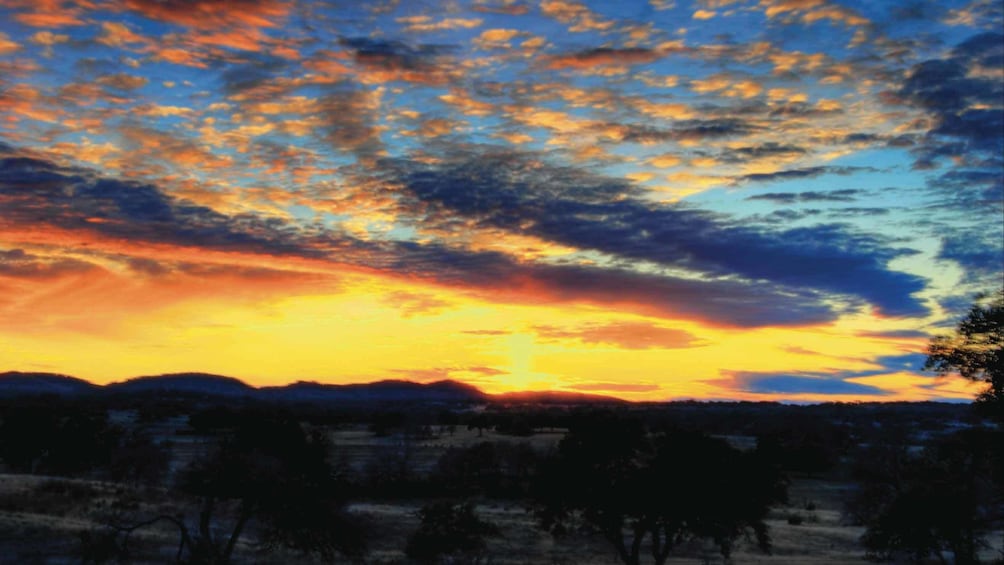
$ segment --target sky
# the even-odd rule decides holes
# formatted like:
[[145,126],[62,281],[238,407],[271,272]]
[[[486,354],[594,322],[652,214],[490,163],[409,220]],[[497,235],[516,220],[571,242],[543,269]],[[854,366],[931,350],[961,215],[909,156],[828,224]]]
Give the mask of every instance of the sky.
[[258,387],[304,380],[331,383],[456,379],[490,392],[548,389],[611,395],[632,400],[882,401],[972,399],[970,383],[921,370],[929,338],[951,331],[978,292],[1000,288],[1004,266],[1004,9],[998,0],[948,2],[788,0],[622,1],[520,0],[335,2],[307,0],[0,0],[0,370],[58,372],[105,383],[140,375],[193,371],[232,375]]

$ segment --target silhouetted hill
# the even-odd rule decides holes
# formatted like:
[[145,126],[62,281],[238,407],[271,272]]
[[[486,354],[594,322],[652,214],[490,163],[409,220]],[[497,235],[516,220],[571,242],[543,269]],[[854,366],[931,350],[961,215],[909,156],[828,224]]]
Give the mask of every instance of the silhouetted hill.
[[489,397],[475,387],[450,380],[439,381],[425,384],[400,380],[384,380],[379,382],[342,385],[334,385],[303,381],[284,386],[272,387],[264,387],[260,390],[264,398],[294,401],[323,402],[400,402],[405,401],[430,402],[466,403],[485,402]]
[[256,394],[257,390],[237,378],[201,373],[178,373],[152,376],[142,376],[107,385],[102,389],[107,392],[124,393],[192,394],[207,396],[251,396]]
[[78,378],[54,374],[9,372],[0,374],[0,394],[8,396],[24,394],[55,394],[69,395],[92,392],[120,395],[195,395],[205,397],[253,398],[265,401],[323,403],[359,403],[402,402],[467,404],[484,403],[549,404],[626,403],[614,397],[570,392],[532,391],[490,395],[471,385],[451,380],[423,383],[401,380],[384,380],[375,382],[338,385],[301,381],[287,385],[255,388],[236,378],[202,373],[184,373],[137,377],[99,387]]
[[625,404],[629,401],[608,396],[560,391],[520,391],[495,395],[490,398],[492,402],[501,403],[538,404]]
[[46,394],[71,395],[90,392],[99,388],[88,381],[65,375],[50,373],[8,371],[0,374],[0,395],[8,396],[19,395],[35,395]]

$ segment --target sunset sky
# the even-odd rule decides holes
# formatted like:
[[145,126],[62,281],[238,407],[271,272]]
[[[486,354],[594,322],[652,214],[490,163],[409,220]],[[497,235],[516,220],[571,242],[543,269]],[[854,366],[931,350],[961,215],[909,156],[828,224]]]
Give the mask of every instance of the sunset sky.
[[551,389],[613,395],[633,400],[712,399],[827,401],[972,398],[968,383],[920,371],[928,338],[951,330],[978,292],[1000,288],[1003,262],[1004,20],[1001,1],[941,2],[787,0],[530,1],[0,0],[0,370],[59,372],[103,383],[140,375],[193,371],[230,375],[260,386],[303,380],[338,383],[387,379],[462,380],[490,392]]

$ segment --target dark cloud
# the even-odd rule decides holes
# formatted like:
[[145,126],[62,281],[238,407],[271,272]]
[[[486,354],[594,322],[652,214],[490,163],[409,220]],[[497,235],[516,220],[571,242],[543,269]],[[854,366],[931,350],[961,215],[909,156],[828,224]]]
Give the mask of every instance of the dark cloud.
[[740,391],[758,394],[807,394],[840,395],[846,394],[882,396],[890,393],[877,387],[847,381],[832,375],[793,374],[784,375],[744,372],[736,372],[730,374],[732,384]]
[[[921,145],[915,149],[919,168],[929,167],[939,158],[963,158],[967,161],[982,160],[980,166],[989,168],[999,175],[1004,163],[1000,156],[1004,153],[1004,106],[1004,84],[994,75],[1004,64],[1004,35],[995,31],[974,36],[954,48],[948,58],[928,60],[913,67],[897,94],[900,100],[927,111],[933,119],[933,123]],[[1001,195],[995,196],[999,202]]]
[[750,221],[756,220],[764,223],[782,225],[788,226],[793,222],[822,214],[822,210],[816,209],[800,209],[798,210],[785,208],[775,210],[765,215],[756,215],[751,217]]
[[862,332],[856,335],[863,337],[886,338],[896,339],[921,338],[926,339],[930,338],[930,334],[924,331],[918,330],[890,330],[886,331]]
[[249,59],[246,63],[228,65],[220,75],[223,91],[227,96],[240,95],[259,90],[266,86],[274,84],[276,79],[289,69],[288,61],[272,56],[264,54],[248,54]]
[[787,118],[794,117],[804,118],[830,115],[844,112],[840,108],[824,109],[802,102],[789,102],[772,106],[769,112],[769,116],[774,117],[783,117]]
[[880,237],[857,233],[840,225],[821,225],[777,231],[764,231],[737,225],[723,217],[678,205],[656,204],[643,200],[629,183],[565,167],[549,166],[522,154],[481,152],[476,159],[463,157],[435,167],[403,162],[386,163],[394,181],[420,201],[413,206],[432,205],[440,212],[439,217],[453,219],[458,215],[487,227],[518,231],[577,248],[603,252],[620,259],[648,261],[668,267],[691,269],[712,278],[734,276],[787,288],[805,288],[857,297],[873,304],[888,315],[920,315],[927,311],[912,294],[924,288],[923,278],[889,270],[884,266],[894,258],[915,253],[911,250],[892,248]]
[[361,157],[374,156],[384,148],[377,123],[379,119],[377,101],[373,93],[349,84],[342,84],[334,91],[321,98],[318,103],[324,124],[321,134],[326,141],[339,150],[353,153]]
[[669,141],[698,141],[706,139],[716,139],[748,135],[756,132],[759,128],[753,124],[737,118],[714,118],[716,119],[678,121],[674,128],[661,128],[638,124],[619,124],[624,140],[639,143],[649,143]]
[[226,216],[208,208],[173,199],[151,185],[100,177],[87,169],[65,168],[44,160],[0,154],[0,203],[3,207],[5,220],[14,225],[51,225],[65,229],[86,229],[115,238],[264,253],[316,256],[305,247],[293,245],[287,241],[288,229],[281,221],[248,215]]
[[352,254],[365,255],[364,263],[370,266],[429,279],[503,301],[552,304],[557,303],[594,303],[658,317],[683,317],[723,326],[756,327],[770,325],[799,325],[826,322],[836,318],[836,313],[823,300],[823,296],[810,290],[776,288],[771,285],[722,279],[704,280],[640,273],[624,269],[586,265],[553,265],[518,262],[501,253],[465,251],[429,243],[396,242],[384,245],[379,249],[354,249]]
[[662,53],[648,48],[594,48],[567,54],[547,57],[547,67],[551,69],[575,69],[590,68],[598,66],[626,66],[650,63],[662,57]]
[[[724,279],[698,280],[591,265],[552,265],[518,261],[502,253],[468,251],[439,244],[404,241],[361,241],[340,232],[295,229],[281,220],[247,215],[229,216],[167,196],[151,185],[104,178],[90,170],[61,167],[45,160],[18,156],[11,146],[0,145],[0,203],[8,226],[54,226],[61,229],[97,232],[109,237],[139,243],[161,243],[197,248],[323,259],[396,273],[513,303],[596,303],[654,316],[688,317],[724,326],[751,326],[805,324],[832,321],[837,315],[819,293],[809,289],[779,288],[773,285]],[[552,190],[568,192],[563,198],[579,197],[585,204],[606,202],[631,189],[631,185],[612,183],[572,169],[542,170],[539,179],[553,181]],[[199,275],[198,267],[142,261],[128,263],[134,269],[156,277],[166,269]],[[467,202],[459,198],[454,205],[465,206]]]
[[871,171],[875,169],[868,167],[838,166],[816,166],[807,168],[783,170],[771,173],[756,173],[735,177],[734,182],[738,183],[749,182],[768,182],[783,181],[797,179],[813,178],[828,174],[833,174],[845,176],[862,171]]
[[718,156],[718,159],[730,163],[743,163],[752,160],[758,160],[782,156],[804,155],[807,151],[803,148],[796,146],[770,142],[761,145],[741,147],[730,149]]
[[356,64],[366,69],[389,73],[388,78],[416,83],[439,84],[447,82],[449,74],[445,66],[446,56],[457,49],[453,46],[430,44],[422,44],[415,46],[399,41],[393,41],[363,37],[342,38],[340,44],[349,50]]
[[859,217],[870,217],[887,215],[891,212],[888,208],[873,207],[846,207],[842,208],[832,209],[827,211],[828,217],[843,219],[856,216]]
[[166,275],[172,272],[172,268],[164,263],[149,258],[135,257],[127,257],[125,260],[130,269],[138,273],[149,276],[157,277]]
[[[839,373],[815,372],[803,372],[787,374],[741,371],[722,371],[723,379],[711,382],[723,384],[748,392],[760,394],[839,394],[885,395],[890,393],[880,388],[848,381],[848,379],[875,376],[904,371],[911,372],[920,372],[927,357],[923,353],[909,353],[900,355],[882,356],[871,361],[878,368],[858,371],[843,371]],[[926,337],[925,333],[913,331],[897,331],[862,335],[878,337]]]
[[0,276],[33,279],[53,278],[68,274],[74,274],[97,270],[97,266],[87,262],[71,258],[45,258],[28,253],[21,249],[14,249],[6,250],[0,249]]
[[767,193],[750,196],[745,200],[764,200],[779,204],[791,204],[803,202],[854,202],[864,191],[857,189],[841,189],[827,192],[815,191],[792,192],[778,193]]
[[679,122],[679,125],[672,130],[676,139],[683,140],[691,140],[712,139],[748,135],[756,132],[759,128],[745,121],[734,118],[722,118],[706,120],[691,120]]
[[999,229],[990,232],[971,229],[949,231],[942,239],[941,246],[937,255],[938,259],[954,261],[962,268],[965,277],[968,282],[978,282],[982,280],[992,284],[995,280],[999,284],[1001,271],[1004,267],[1004,239]]

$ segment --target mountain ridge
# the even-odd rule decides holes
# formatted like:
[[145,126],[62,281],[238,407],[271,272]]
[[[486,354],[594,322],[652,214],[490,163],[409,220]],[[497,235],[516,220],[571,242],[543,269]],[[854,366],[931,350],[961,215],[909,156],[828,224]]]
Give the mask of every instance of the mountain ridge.
[[0,396],[22,396],[56,394],[63,397],[85,394],[186,395],[300,402],[364,403],[369,402],[404,402],[411,401],[445,403],[544,403],[626,403],[627,401],[609,396],[560,391],[522,391],[498,394],[489,394],[470,384],[448,379],[425,383],[396,379],[387,379],[362,383],[330,384],[313,381],[297,381],[283,385],[255,387],[235,377],[197,372],[172,373],[134,377],[102,385],[98,385],[76,377],[54,373],[34,373],[10,371],[0,373]]

